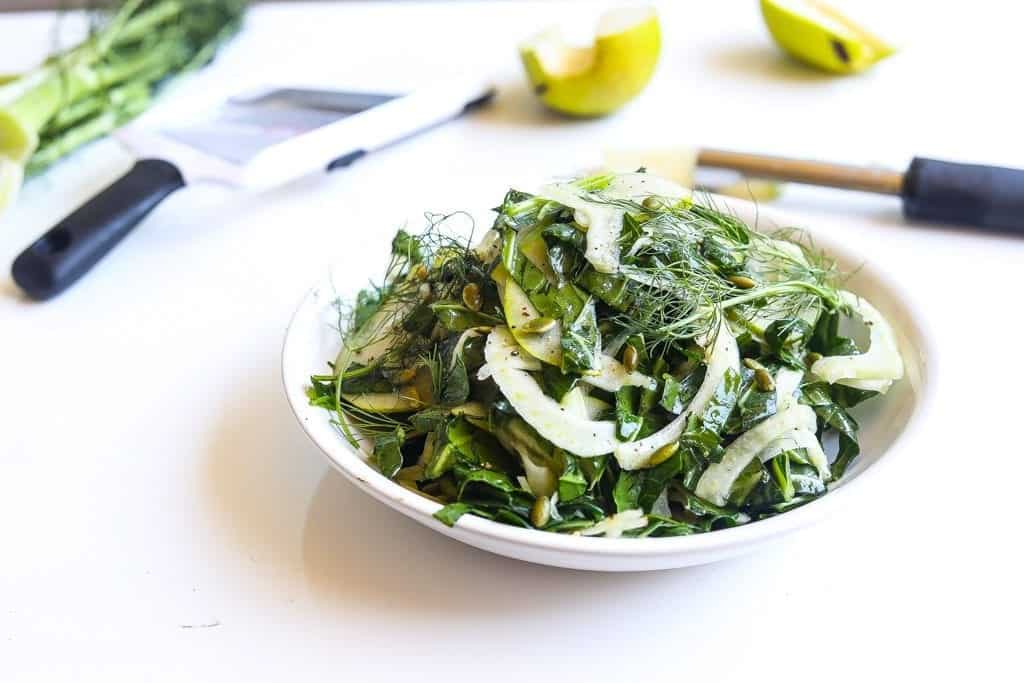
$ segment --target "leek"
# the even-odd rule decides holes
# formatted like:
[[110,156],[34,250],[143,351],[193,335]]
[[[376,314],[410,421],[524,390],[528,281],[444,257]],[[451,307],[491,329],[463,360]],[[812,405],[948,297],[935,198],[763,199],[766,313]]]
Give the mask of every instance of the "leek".
[[86,40],[71,48],[52,54],[35,70],[0,81],[0,210],[13,202],[24,177],[37,174],[85,144],[106,135],[145,111],[153,101],[153,95],[173,78],[210,61],[216,52],[239,28],[247,0],[123,0],[104,12],[104,19]]

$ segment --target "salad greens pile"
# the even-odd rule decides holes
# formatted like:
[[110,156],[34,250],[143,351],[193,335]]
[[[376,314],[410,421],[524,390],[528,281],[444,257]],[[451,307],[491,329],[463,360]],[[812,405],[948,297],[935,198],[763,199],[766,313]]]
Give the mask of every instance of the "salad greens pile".
[[[383,280],[340,309],[343,347],[328,373],[311,377],[310,402],[334,412],[334,422],[352,445],[372,441],[372,464],[399,484],[444,505],[435,516],[449,526],[468,513],[504,523],[556,532],[631,537],[688,535],[746,523],[793,509],[825,494],[860,452],[851,407],[886,390],[903,375],[902,361],[890,326],[869,302],[841,289],[838,268],[790,230],[766,235],[674,183],[643,172],[592,176],[546,186],[536,195],[510,190],[497,210],[493,226],[476,246],[451,235],[440,217],[420,235],[398,232]],[[862,322],[871,334],[866,350],[840,332],[840,322]]]

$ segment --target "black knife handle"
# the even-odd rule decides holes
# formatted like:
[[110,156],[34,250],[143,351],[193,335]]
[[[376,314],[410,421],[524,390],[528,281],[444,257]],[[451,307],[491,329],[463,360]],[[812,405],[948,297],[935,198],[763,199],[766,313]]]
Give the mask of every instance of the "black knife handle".
[[905,215],[911,219],[970,225],[1024,235],[1024,170],[980,165],[958,163],[921,158],[914,158],[904,178],[902,193]]
[[13,262],[12,275],[16,283],[33,299],[44,300],[59,294],[81,277],[128,234],[134,227],[168,195],[185,184],[182,174],[172,163],[158,159],[138,160],[128,172],[68,216],[22,252]]

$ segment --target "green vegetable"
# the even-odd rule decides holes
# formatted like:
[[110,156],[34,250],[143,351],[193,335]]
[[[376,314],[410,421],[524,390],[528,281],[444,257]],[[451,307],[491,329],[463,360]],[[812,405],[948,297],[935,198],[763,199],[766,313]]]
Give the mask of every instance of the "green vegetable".
[[432,304],[424,308],[432,313],[442,325],[446,327],[449,331],[458,332],[477,327],[503,323],[501,318],[478,311],[474,311],[468,308],[461,303],[444,301]]
[[632,441],[637,439],[643,426],[643,418],[636,411],[636,401],[637,387],[631,386],[624,386],[617,392],[615,406],[617,430],[617,434],[622,441]]
[[580,379],[578,375],[564,373],[560,368],[552,365],[544,365],[541,369],[542,380],[546,393],[551,396],[557,401],[561,401],[565,395],[575,387]]
[[805,344],[809,341],[813,331],[811,325],[802,319],[781,319],[773,322],[766,328],[764,335],[765,342],[769,350],[780,362],[797,369],[804,369]]
[[677,415],[682,413],[695,396],[704,378],[704,368],[702,367],[680,380],[666,373],[662,377],[664,384],[660,405],[667,411]]
[[[756,370],[744,366],[741,375],[741,383],[735,408],[725,426],[725,432],[732,434],[740,434],[749,430],[765,419],[777,413],[777,393],[774,387],[767,391],[761,390],[756,381]],[[757,370],[765,371],[762,365]]]
[[[88,38],[77,46],[52,55],[38,67],[0,85],[0,172],[5,165],[22,167],[27,174],[34,175],[86,143],[106,135],[147,109],[154,95],[171,80],[210,61],[218,49],[238,30],[246,4],[246,0],[124,0],[114,3]],[[0,179],[0,208],[8,203],[18,184]]]
[[641,509],[649,513],[656,500],[665,490],[671,480],[683,470],[683,455],[678,451],[665,461],[649,469],[633,471],[622,471],[616,484],[614,498],[618,512],[630,509]]
[[742,382],[740,374],[729,368],[701,416],[704,428],[716,433],[721,431],[738,402],[739,392]]
[[588,489],[589,485],[580,468],[576,457],[562,451],[560,454],[564,462],[561,475],[558,480],[558,497],[560,501],[569,502],[583,495]]
[[836,431],[839,439],[839,452],[831,467],[833,479],[840,479],[847,468],[860,452],[859,442],[857,436],[859,425],[841,404],[834,399],[833,394],[841,396],[845,395],[845,389],[839,385],[828,386],[822,382],[802,387],[801,402],[813,408],[822,427]]
[[373,457],[376,464],[381,473],[390,478],[394,477],[402,466],[403,460],[401,448],[405,441],[405,431],[400,427],[396,427],[392,433],[379,436],[375,441]]
[[[827,477],[839,478],[859,452],[857,424],[849,410],[876,392],[820,381],[811,368],[820,357],[855,355],[857,346],[837,332],[844,318],[855,314],[849,293],[837,289],[841,277],[829,259],[792,240],[793,233],[762,234],[705,201],[609,196],[622,177],[600,176],[575,181],[592,203],[572,202],[598,211],[587,216],[552,199],[510,190],[502,201],[490,238],[501,250],[478,253],[443,229],[447,216],[435,217],[424,233],[398,233],[381,284],[360,292],[352,306],[337,305],[344,345],[329,374],[312,376],[309,401],[328,410],[347,439],[372,438],[375,464],[389,476],[443,504],[435,518],[453,525],[465,514],[546,532],[658,537],[703,533],[777,515],[827,494]],[[618,267],[609,273],[607,248],[600,261],[589,261],[590,217],[598,216],[607,235],[609,214],[601,202],[621,213]],[[818,441],[825,431],[838,434],[839,452],[828,468]],[[787,429],[751,431],[769,419]]]
[[561,342],[562,350],[562,369],[564,373],[587,374],[600,368],[600,334],[597,327],[595,307],[592,300],[588,300],[576,318],[563,326]]
[[461,404],[468,400],[470,393],[470,384],[467,369],[464,361],[460,358],[456,359],[454,366],[449,371],[441,395],[442,404],[449,406]]

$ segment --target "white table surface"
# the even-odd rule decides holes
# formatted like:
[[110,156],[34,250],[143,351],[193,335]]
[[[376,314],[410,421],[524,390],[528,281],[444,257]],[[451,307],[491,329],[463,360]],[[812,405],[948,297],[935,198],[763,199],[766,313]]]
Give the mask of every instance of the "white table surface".
[[[171,198],[98,269],[61,297],[44,305],[26,302],[5,273],[0,288],[0,680],[399,680],[406,673],[424,680],[724,680],[944,678],[1007,680],[1019,669],[1022,446],[1021,292],[1024,239],[902,224],[895,199],[792,187],[778,205],[804,214],[813,229],[840,234],[912,291],[941,349],[931,430],[892,466],[875,499],[751,557],[692,569],[626,576],[573,572],[507,561],[433,534],[355,490],[333,472],[295,424],[281,392],[278,361],[283,331],[297,301],[330,261],[345,259],[344,287],[375,275],[396,220],[414,210],[454,210],[462,197],[500,197],[511,180],[571,171],[609,144],[692,143],[904,166],[913,154],[1024,166],[1019,28],[1023,15],[1009,3],[901,3],[889,13],[905,40],[905,52],[860,78],[826,78],[777,57],[752,2],[663,3],[665,47],[660,70],[647,92],[617,117],[575,123],[544,114],[523,86],[513,45],[547,21],[596,10],[597,4],[503,3],[293,5],[257,7],[245,32],[218,64],[180,91],[281,79],[382,87],[476,69],[493,71],[502,91],[493,107],[365,159],[346,172],[305,180],[257,198],[197,185]],[[128,166],[129,156],[105,142],[28,184],[18,207],[0,222],[0,263],[4,264],[47,227]],[[0,70],[29,64],[48,47],[52,14],[0,17]]]

